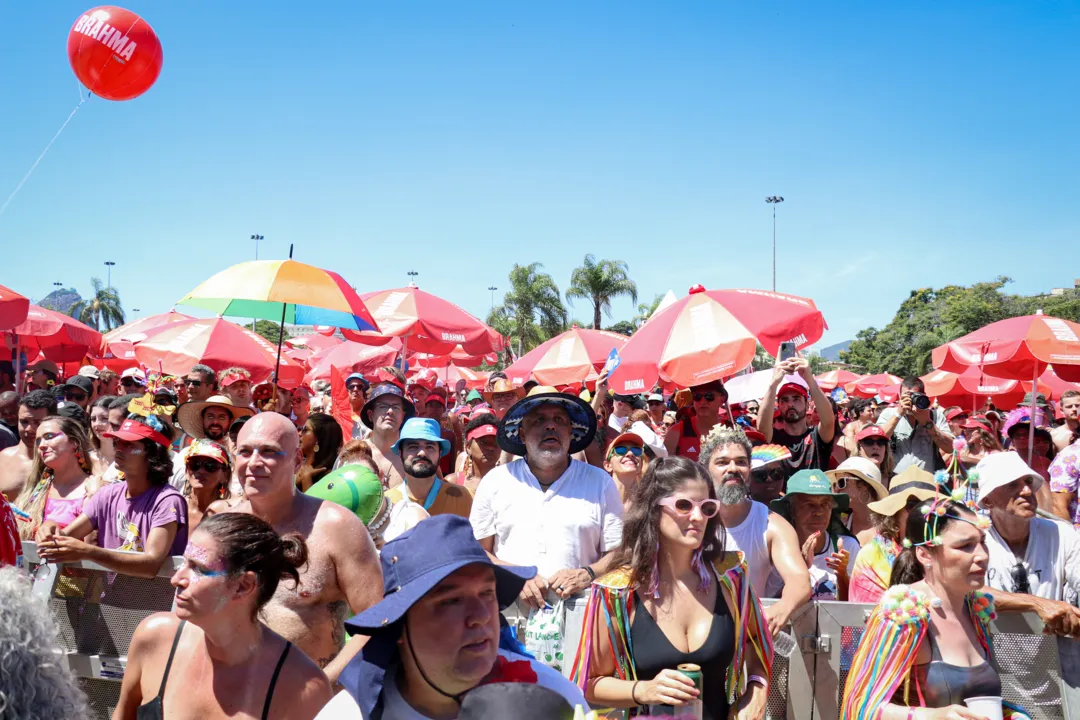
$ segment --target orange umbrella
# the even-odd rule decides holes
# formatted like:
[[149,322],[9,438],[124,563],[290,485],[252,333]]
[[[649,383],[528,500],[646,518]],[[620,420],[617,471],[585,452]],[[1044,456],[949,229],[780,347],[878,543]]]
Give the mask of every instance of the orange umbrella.
[[864,376],[842,369],[838,369],[821,374],[815,378],[819,387],[825,391],[830,391],[839,386],[846,386],[847,384],[855,382]]

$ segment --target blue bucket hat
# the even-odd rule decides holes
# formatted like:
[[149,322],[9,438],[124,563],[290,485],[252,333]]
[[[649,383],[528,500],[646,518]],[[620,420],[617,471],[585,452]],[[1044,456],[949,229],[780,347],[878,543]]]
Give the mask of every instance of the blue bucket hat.
[[384,588],[384,599],[345,622],[350,631],[369,635],[401,620],[408,609],[447,577],[465,566],[479,564],[490,566],[495,571],[497,599],[501,611],[517,599],[527,580],[536,576],[537,568],[530,566],[508,566],[494,564],[474,536],[469,519],[446,513],[426,519],[396,538],[386,543],[381,552],[381,559]]
[[399,439],[390,449],[395,453],[401,455],[400,447],[403,442],[409,440],[421,440],[439,443],[440,448],[440,458],[446,455],[450,450],[450,442],[441,437],[441,428],[438,422],[431,418],[424,418],[414,417],[407,419],[400,430]]
[[364,386],[365,390],[370,387],[370,383],[365,377],[362,373],[357,372],[351,374],[346,378],[345,382],[346,386],[353,380],[359,380]]
[[372,413],[374,404],[377,399],[386,395],[392,395],[401,399],[404,407],[404,416],[406,420],[416,415],[415,406],[400,387],[391,383],[382,383],[374,387],[367,395],[367,399],[361,410],[360,416],[363,423],[368,429],[373,429]]

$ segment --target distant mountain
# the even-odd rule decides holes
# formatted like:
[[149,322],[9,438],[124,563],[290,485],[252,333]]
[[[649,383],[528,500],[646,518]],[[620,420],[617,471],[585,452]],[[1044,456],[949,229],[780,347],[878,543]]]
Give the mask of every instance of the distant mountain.
[[72,288],[65,289],[61,288],[54,291],[41,300],[38,304],[42,307],[56,311],[67,315],[72,305],[81,300],[81,296]]
[[852,341],[849,340],[844,342],[832,345],[821,349],[820,352],[821,357],[832,362],[839,362],[839,353],[848,349]]

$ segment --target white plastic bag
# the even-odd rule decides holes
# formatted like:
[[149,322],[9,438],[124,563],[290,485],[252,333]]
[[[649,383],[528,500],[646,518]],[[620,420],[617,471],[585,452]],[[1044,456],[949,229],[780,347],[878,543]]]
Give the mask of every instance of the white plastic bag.
[[525,629],[525,649],[541,662],[561,672],[564,661],[563,651],[565,614],[563,601],[559,600],[554,606],[550,605],[531,611]]

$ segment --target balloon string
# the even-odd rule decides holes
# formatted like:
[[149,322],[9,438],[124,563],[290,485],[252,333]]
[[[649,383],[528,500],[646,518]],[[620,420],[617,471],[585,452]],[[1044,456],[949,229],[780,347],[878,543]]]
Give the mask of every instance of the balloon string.
[[77,106],[76,106],[50,141],[12,192],[0,207],[0,216],[2,216],[15,197],[29,179],[40,163],[83,104],[92,97],[91,93],[85,98],[81,99]]

